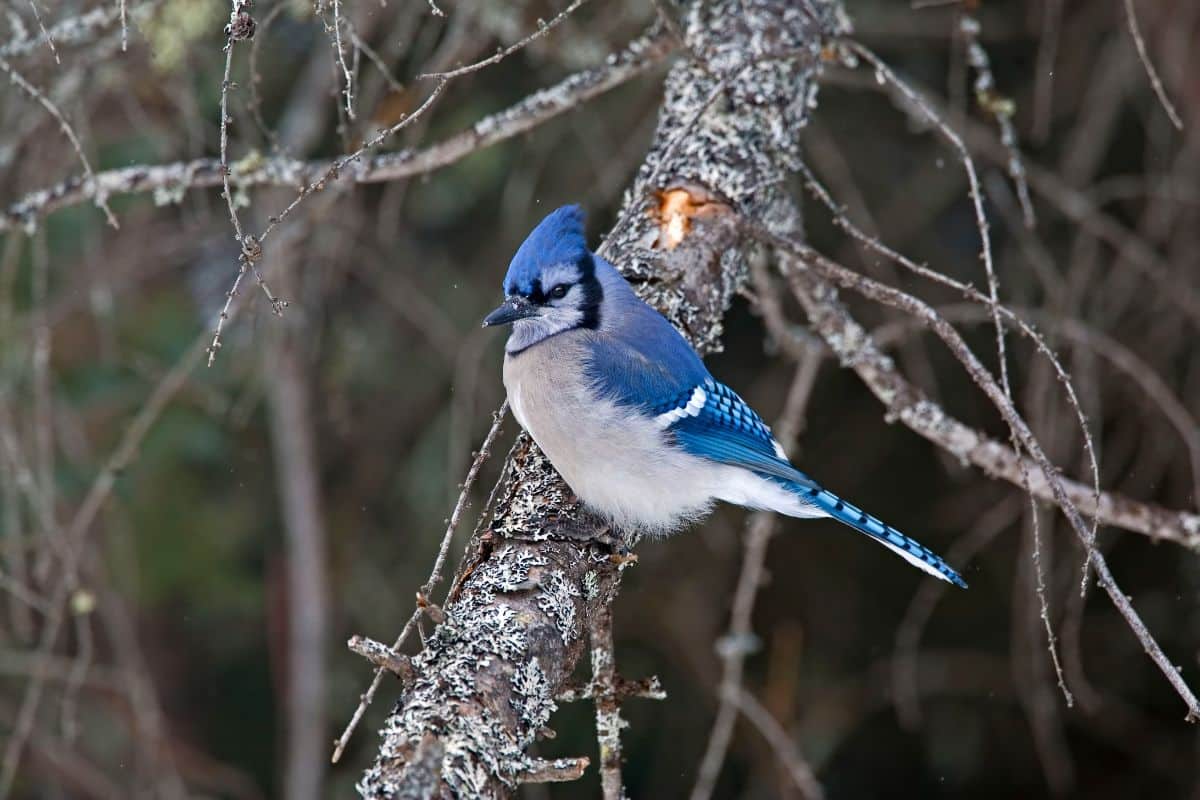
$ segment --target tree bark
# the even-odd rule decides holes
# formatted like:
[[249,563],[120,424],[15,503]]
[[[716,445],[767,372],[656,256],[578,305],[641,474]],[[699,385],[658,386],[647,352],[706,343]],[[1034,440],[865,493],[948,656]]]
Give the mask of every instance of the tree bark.
[[[545,779],[546,766],[525,753],[549,722],[558,695],[584,652],[587,622],[611,609],[627,560],[613,557],[616,544],[602,523],[584,511],[537,447],[523,434],[510,454],[511,476],[500,494],[491,526],[471,542],[444,608],[445,618],[412,662],[414,676],[384,726],[377,759],[359,782],[364,797],[508,796],[523,779]],[[781,232],[794,233],[800,223],[782,185],[799,158],[799,135],[815,92],[823,32],[837,28],[836,7],[779,0],[720,0],[688,6],[681,24],[686,54],[668,73],[656,136],[601,252],[704,353],[719,349],[723,315],[747,275],[747,247],[735,217],[745,214]]]

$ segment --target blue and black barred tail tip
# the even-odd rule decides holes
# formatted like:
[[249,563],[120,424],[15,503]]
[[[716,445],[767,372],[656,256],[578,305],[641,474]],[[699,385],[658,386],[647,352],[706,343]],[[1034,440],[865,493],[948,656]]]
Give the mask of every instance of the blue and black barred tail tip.
[[962,577],[939,556],[915,540],[826,490],[816,486],[806,487],[797,487],[798,491],[807,502],[824,511],[836,520],[870,536],[893,551],[918,568],[936,577],[965,589],[968,585]]

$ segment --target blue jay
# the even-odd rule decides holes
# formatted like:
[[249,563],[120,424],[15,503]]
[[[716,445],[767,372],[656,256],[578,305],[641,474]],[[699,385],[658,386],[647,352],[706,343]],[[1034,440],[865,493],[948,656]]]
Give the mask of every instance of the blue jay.
[[963,578],[929,549],[825,489],[793,467],[761,418],[734,392],[714,379],[684,337],[658,312],[641,300],[613,266],[587,248],[580,207],[567,206],[550,213],[529,235],[514,255],[503,283],[505,302],[486,317],[483,326],[512,325],[504,359],[503,378],[513,413],[575,493],[587,505],[619,529],[665,534],[701,517],[718,501],[805,518],[830,517],[870,536],[928,574],[966,588]]

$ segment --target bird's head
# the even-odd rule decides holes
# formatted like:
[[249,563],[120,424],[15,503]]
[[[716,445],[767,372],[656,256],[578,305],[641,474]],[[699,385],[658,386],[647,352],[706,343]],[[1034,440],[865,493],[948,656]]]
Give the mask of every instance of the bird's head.
[[516,353],[553,335],[580,327],[593,328],[598,326],[603,290],[596,274],[596,263],[586,244],[583,226],[583,213],[579,206],[571,205],[554,210],[532,231],[519,248],[511,262],[503,283],[506,300],[483,320],[484,327],[513,324],[507,347],[508,353]]

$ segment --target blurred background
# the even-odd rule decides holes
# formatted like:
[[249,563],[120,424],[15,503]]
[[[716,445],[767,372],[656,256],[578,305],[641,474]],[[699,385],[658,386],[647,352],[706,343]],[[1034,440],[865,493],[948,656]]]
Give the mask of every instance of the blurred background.
[[[34,0],[7,4],[0,47],[0,231],[0,719],[5,790],[15,797],[345,797],[374,755],[379,724],[400,692],[388,679],[340,763],[328,767],[330,749],[370,680],[371,667],[343,646],[352,633],[394,639],[430,566],[460,483],[501,399],[501,335],[479,329],[513,250],[544,213],[567,201],[585,205],[594,242],[609,227],[654,131],[665,63],[564,115],[426,176],[371,185],[336,186],[306,200],[271,235],[258,268],[287,308],[279,317],[250,275],[211,368],[203,353],[239,268],[229,211],[218,187],[170,187],[109,198],[119,230],[89,201],[34,218],[11,209],[26,195],[82,173],[80,158],[47,105],[59,109],[95,172],[218,156],[228,5],[217,0]],[[1060,516],[1038,507],[1044,592],[1074,706],[1058,690],[1040,616],[1028,499],[889,421],[859,380],[824,353],[793,459],[817,479],[939,551],[963,555],[970,590],[948,592],[834,522],[784,520],[772,541],[745,684],[810,760],[828,797],[1200,797],[1197,727],[1101,591],[1079,598],[1082,552]],[[1137,2],[1139,33],[1184,126],[1176,129],[1153,92],[1122,3],[1072,0],[847,1],[856,36],[929,94],[979,157],[1004,300],[1036,323],[1068,365],[1091,426],[1105,489],[1177,510],[1196,511],[1200,458],[1200,269],[1200,5],[1192,0]],[[414,111],[433,87],[416,76],[473,62],[525,37],[566,3],[371,0],[331,3],[257,0],[257,35],[235,47],[229,103],[229,163],[338,156]],[[720,668],[713,644],[727,628],[747,514],[724,508],[688,535],[643,544],[616,606],[617,658],[626,677],[659,675],[669,699],[626,704],[625,778],[631,797],[679,797],[691,788],[715,711]],[[894,106],[868,70],[829,66],[805,139],[809,165],[858,224],[921,263],[983,287],[965,174],[952,151]],[[655,20],[655,3],[594,1],[503,61],[450,82],[436,105],[382,148],[429,146],[620,49]],[[1105,528],[1099,540],[1124,588],[1186,680],[1200,680],[1200,560],[1185,547]],[[939,343],[897,314],[847,297],[856,316],[879,330],[906,375],[958,419],[1007,441],[1000,418]],[[729,313],[724,351],[709,366],[771,421],[781,413],[794,371],[745,299]],[[1010,368],[1019,406],[1065,473],[1089,481],[1078,427],[1053,374],[1025,341],[1010,341]],[[796,181],[811,241],[821,252],[945,308],[982,358],[995,368],[994,336],[978,309],[857,249]],[[785,772],[754,728],[739,722],[715,797],[796,797]],[[591,705],[564,705],[538,755],[596,755]],[[297,195],[294,186],[234,190],[242,227],[259,232]],[[1010,112],[1029,180],[1036,227],[1027,228],[995,120]],[[594,769],[579,783],[521,789],[529,798],[598,796]],[[995,85],[980,88],[971,43],[985,51]],[[475,491],[472,515],[501,470],[492,458]],[[352,74],[354,120],[346,114],[345,73]],[[456,559],[474,522],[470,513],[452,550]]]

